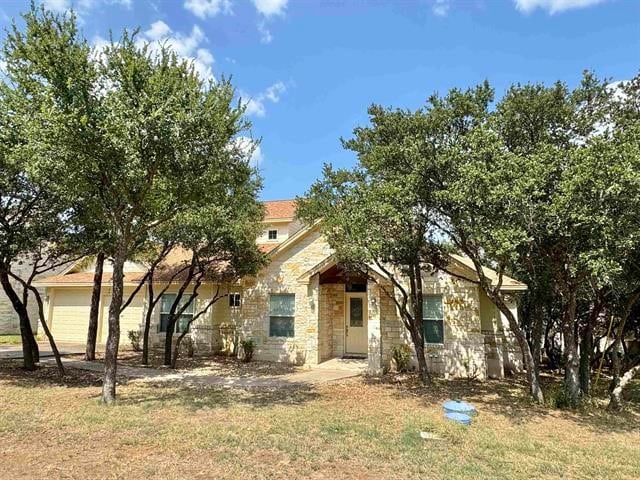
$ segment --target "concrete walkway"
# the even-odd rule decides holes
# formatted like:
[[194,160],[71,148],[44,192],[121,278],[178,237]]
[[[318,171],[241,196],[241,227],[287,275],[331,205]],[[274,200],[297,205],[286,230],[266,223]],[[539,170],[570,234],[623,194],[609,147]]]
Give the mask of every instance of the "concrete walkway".
[[[353,369],[341,369],[315,368],[277,376],[222,376],[213,374],[203,369],[188,371],[176,371],[168,369],[147,368],[118,365],[118,375],[137,381],[154,383],[163,382],[176,382],[189,386],[214,386],[230,388],[274,388],[307,386],[327,383],[361,375],[362,371]],[[102,362],[90,362],[73,358],[63,358],[64,367],[74,368],[101,373],[104,368]],[[54,363],[54,359],[46,359],[41,363]]]
[[[23,357],[21,344],[16,345],[2,344],[0,347],[0,359],[20,359]],[[74,343],[56,342],[56,345],[61,355],[82,354],[85,352],[85,345]],[[53,353],[48,342],[39,341],[38,345],[41,358],[46,358],[53,357]]]

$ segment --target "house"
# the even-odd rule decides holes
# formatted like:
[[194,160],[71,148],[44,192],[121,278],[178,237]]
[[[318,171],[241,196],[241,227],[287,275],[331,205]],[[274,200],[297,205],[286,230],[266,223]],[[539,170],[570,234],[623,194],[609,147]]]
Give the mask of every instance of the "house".
[[[317,226],[305,227],[295,218],[295,202],[291,200],[267,202],[263,233],[257,241],[271,261],[255,276],[245,278],[229,288],[229,296],[215,303],[211,309],[192,324],[190,334],[199,349],[217,350],[232,348],[236,338],[253,338],[256,342],[255,358],[259,360],[282,361],[308,365],[315,365],[334,358],[355,357],[365,358],[370,372],[380,372],[390,365],[392,345],[404,342],[411,344],[392,299],[379,287],[386,282],[383,274],[375,281],[346,274],[336,262],[332,251]],[[443,273],[425,274],[425,321],[428,362],[433,372],[449,376],[500,377],[509,371],[521,369],[521,353],[504,317],[472,280],[476,277],[470,260],[452,255],[450,268],[456,275]],[[89,312],[93,266],[90,262],[79,263],[63,273],[39,281],[47,292],[47,318],[56,339],[67,341],[85,341]],[[141,330],[146,306],[145,289],[141,289],[121,316],[121,342],[127,343],[128,330]],[[166,296],[157,306],[153,315],[152,342],[160,345],[164,340],[165,316],[178,286],[167,290]],[[105,343],[107,336],[107,317],[110,294],[110,268],[106,265],[100,311],[98,342]],[[125,268],[125,298],[132,292],[144,273],[144,265],[128,262]],[[510,306],[515,314],[517,293],[526,289],[525,285],[510,278],[503,278],[502,289],[510,296]],[[214,295],[214,285],[204,285],[193,308],[185,312],[186,320]],[[489,279],[496,273],[487,269]]]
[[[20,323],[18,315],[3,288],[0,288],[0,335],[20,335]],[[28,256],[24,256],[11,263],[11,271],[19,277],[25,279],[31,275],[33,268],[33,260]],[[29,294],[27,305],[27,311],[33,332],[37,334],[39,327],[39,311],[38,306],[33,294]],[[10,282],[18,296],[22,299],[24,290],[22,284],[10,276]],[[45,275],[51,275],[63,271],[65,267],[51,266],[51,270]],[[39,293],[44,296],[44,290],[39,287]],[[39,275],[36,279],[40,278]]]

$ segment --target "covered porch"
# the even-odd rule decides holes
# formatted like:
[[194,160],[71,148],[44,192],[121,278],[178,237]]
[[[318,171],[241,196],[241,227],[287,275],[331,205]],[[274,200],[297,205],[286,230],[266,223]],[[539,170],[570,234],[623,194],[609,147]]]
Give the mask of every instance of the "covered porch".
[[317,360],[319,368],[324,365],[331,366],[339,365],[345,368],[365,369],[371,373],[380,373],[382,369],[382,350],[380,300],[379,286],[365,276],[347,271],[336,263],[335,257],[331,256],[299,277],[299,281],[306,284],[317,283],[318,294],[317,329],[314,335],[317,342]]

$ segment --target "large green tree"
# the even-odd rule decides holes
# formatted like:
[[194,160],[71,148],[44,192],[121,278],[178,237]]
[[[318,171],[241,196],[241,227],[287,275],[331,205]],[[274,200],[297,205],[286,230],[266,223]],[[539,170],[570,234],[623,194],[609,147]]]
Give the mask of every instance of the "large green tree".
[[31,142],[37,150],[32,162],[34,170],[43,178],[55,178],[54,191],[71,205],[69,217],[78,222],[77,229],[86,229],[82,219],[93,218],[110,241],[108,254],[113,264],[112,291],[108,318],[109,330],[106,347],[103,401],[108,404],[115,400],[116,380],[116,362],[120,338],[119,319],[123,301],[124,264],[146,247],[155,230],[180,215],[220,201],[219,191],[234,192],[244,181],[255,182],[255,175],[249,163],[250,152],[236,147],[238,135],[248,128],[241,106],[234,103],[234,89],[227,80],[209,84],[199,78],[190,63],[181,60],[166,46],[156,49],[138,45],[134,34],[126,32],[99,52],[91,52],[78,30],[73,17],[60,17],[34,8],[26,17],[26,32],[15,29],[8,38],[8,49],[20,58],[18,62],[21,75],[13,79],[45,105],[30,121],[31,129],[40,132],[40,140]]
[[430,378],[425,355],[425,339],[423,327],[424,275],[434,271],[435,266],[446,264],[446,248],[436,243],[432,237],[433,216],[435,212],[428,182],[437,166],[432,162],[431,145],[422,141],[427,127],[423,114],[387,109],[374,105],[368,109],[372,126],[355,128],[353,139],[343,142],[345,147],[357,153],[359,166],[351,170],[334,170],[329,166],[325,167],[324,178],[314,184],[306,196],[298,200],[298,214],[308,225],[320,221],[320,227],[341,264],[347,268],[367,274],[395,304],[405,327],[409,333],[416,353],[420,378],[426,384]]

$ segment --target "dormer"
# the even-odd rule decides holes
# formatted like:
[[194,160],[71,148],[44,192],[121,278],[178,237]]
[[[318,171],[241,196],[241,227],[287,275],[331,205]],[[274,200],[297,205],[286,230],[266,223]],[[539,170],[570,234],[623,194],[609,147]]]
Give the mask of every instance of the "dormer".
[[295,216],[296,206],[295,200],[277,200],[275,201],[268,201],[264,202],[265,208],[265,216],[263,222],[263,232],[257,240],[257,244],[265,246],[266,249],[270,249],[283,242],[291,235],[301,228],[301,224]]

